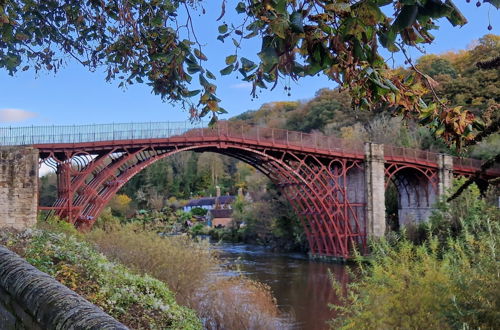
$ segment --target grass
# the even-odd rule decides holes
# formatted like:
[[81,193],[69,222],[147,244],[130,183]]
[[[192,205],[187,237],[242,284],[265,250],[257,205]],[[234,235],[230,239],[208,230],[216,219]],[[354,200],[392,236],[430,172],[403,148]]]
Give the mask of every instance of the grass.
[[221,262],[208,242],[191,239],[187,236],[174,236],[160,237],[157,233],[143,230],[141,226],[130,224],[105,231],[98,229],[86,235],[87,239],[95,243],[99,250],[110,258],[119,262],[142,274],[148,274],[166,283],[176,294],[176,298],[179,303],[194,309],[202,320],[205,328],[210,329],[283,329],[288,327],[288,323],[283,320],[269,287],[242,276],[236,278],[220,277]]
[[201,329],[202,325],[199,319],[193,311],[178,304],[175,299],[174,293],[162,282],[148,275],[140,275],[131,271],[124,266],[110,261],[90,244],[82,240],[78,236],[67,232],[73,231],[63,224],[60,230],[54,230],[54,225],[49,225],[53,230],[43,229],[29,230],[22,232],[9,232],[3,231],[0,237],[0,243],[19,253],[29,262],[41,270],[53,276],[62,283],[75,291],[129,327],[136,329]]
[[107,256],[124,264],[142,273],[146,273],[165,282],[176,294],[177,301],[184,305],[189,305],[196,291],[206,281],[207,275],[214,271],[218,264],[214,254],[207,242],[193,240],[186,236],[160,237],[156,232],[145,231],[139,226],[131,224],[108,231],[95,230],[88,234],[86,238],[97,245],[98,249]]

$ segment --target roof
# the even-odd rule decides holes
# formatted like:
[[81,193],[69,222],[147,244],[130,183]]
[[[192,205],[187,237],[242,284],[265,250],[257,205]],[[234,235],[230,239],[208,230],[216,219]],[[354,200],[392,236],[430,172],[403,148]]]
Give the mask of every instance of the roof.
[[215,203],[215,197],[204,197],[196,199],[192,199],[185,205],[187,206],[196,207],[208,205],[214,205]]
[[216,202],[220,204],[230,204],[234,202],[236,198],[235,196],[224,195],[224,196],[217,197],[217,201]]
[[221,205],[233,203],[237,197],[233,196],[225,195],[226,196],[214,197],[204,197],[195,199],[191,199],[185,206],[192,207],[199,207],[209,205],[221,204]]
[[210,211],[212,218],[230,218],[232,215],[232,209],[212,209],[214,210],[210,210]]

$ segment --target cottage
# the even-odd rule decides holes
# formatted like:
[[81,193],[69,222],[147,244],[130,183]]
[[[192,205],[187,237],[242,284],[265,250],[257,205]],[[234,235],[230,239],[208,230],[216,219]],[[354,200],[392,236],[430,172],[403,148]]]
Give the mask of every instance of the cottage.
[[227,227],[231,225],[233,220],[232,217],[232,209],[213,209],[209,211],[212,227],[218,228],[223,227]]
[[191,199],[184,207],[183,210],[186,212],[190,211],[194,208],[202,208],[207,210],[218,209],[231,209],[231,204],[236,200],[235,196],[222,196],[218,197],[204,197],[195,199]]

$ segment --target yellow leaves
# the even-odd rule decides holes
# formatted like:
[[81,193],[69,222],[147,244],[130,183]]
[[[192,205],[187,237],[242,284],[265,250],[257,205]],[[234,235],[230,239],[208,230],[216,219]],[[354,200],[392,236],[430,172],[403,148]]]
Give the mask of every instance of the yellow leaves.
[[[367,26],[373,26],[385,19],[385,15],[382,13],[378,7],[373,5],[368,2],[360,2],[358,6],[356,6],[354,10],[355,16]],[[347,9],[349,5],[340,7],[345,11],[350,11]],[[340,6],[342,4],[336,4],[336,6]]]
[[55,275],[56,279],[64,285],[68,287],[73,290],[75,290],[78,288],[79,280],[79,271],[77,270],[77,266],[73,265],[64,264],[60,268],[56,273]]
[[116,194],[112,199],[108,205],[112,210],[121,214],[122,216],[126,214],[129,209],[131,201],[132,201],[131,198],[124,194]]
[[211,111],[215,111],[218,110],[219,106],[218,108],[218,102],[214,100],[211,100],[207,102],[207,104],[209,108]]

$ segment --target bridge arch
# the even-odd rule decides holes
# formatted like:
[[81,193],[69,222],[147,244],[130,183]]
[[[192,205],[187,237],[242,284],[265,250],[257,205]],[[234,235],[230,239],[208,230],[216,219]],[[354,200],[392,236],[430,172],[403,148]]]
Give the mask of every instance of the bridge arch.
[[[417,224],[426,220],[432,211],[432,207],[437,200],[438,196],[438,172],[433,168],[411,164],[394,162],[387,165],[385,171],[385,188],[387,192],[391,185],[397,190],[397,211],[396,218],[397,220],[396,229],[409,224]],[[388,215],[388,220],[391,216],[392,215]]]
[[[57,171],[58,176],[59,196],[53,207],[57,208],[56,214],[67,219],[79,228],[90,228],[100,212],[121,187],[134,176],[148,166],[159,160],[184,151],[215,152],[236,158],[255,167],[279,187],[301,219],[312,254],[348,257],[353,247],[365,247],[364,196],[355,195],[356,188],[353,182],[363,185],[362,161],[353,159],[324,159],[320,156],[271,148],[254,148],[237,143],[209,141],[205,143],[175,145],[110,148],[94,152],[69,151],[45,154],[43,161],[52,165]],[[358,178],[354,180],[349,175],[355,172]]]
[[[81,227],[90,226],[108,199],[129,179],[143,168],[158,159],[183,150],[213,151],[237,158],[251,164],[272,179],[288,198],[303,222],[312,254],[345,258],[351,257],[353,246],[366,253],[366,236],[383,236],[385,232],[384,188],[392,181],[398,188],[401,202],[398,213],[411,214],[416,207],[428,210],[437,193],[442,194],[450,186],[453,174],[469,175],[478,173],[480,162],[476,160],[455,158],[426,151],[369,143],[344,141],[335,137],[240,124],[232,122],[220,122],[211,127],[190,123],[143,123],[11,128],[0,132],[0,145],[31,145],[39,150],[40,158],[56,170],[58,181],[58,198],[53,207],[39,207],[39,209],[49,209]],[[500,171],[497,167],[480,174],[486,178],[498,177]],[[418,221],[426,216],[420,212]]]

